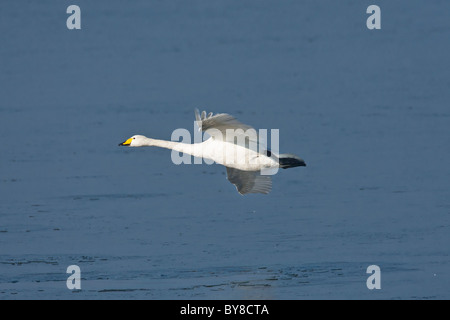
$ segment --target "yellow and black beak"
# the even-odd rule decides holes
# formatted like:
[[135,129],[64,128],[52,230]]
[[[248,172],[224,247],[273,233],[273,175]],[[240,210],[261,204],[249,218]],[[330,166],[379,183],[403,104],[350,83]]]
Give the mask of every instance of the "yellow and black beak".
[[130,146],[131,143],[133,139],[131,138],[127,140],[126,141],[119,144],[119,146]]

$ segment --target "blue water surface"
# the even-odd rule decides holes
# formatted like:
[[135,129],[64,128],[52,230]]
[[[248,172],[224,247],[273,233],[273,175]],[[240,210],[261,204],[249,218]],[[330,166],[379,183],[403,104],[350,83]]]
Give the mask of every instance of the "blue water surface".
[[[448,1],[375,1],[381,9],[381,30],[368,30],[366,9],[373,1],[218,0],[124,1],[18,1],[0,2],[0,284],[0,299],[450,299],[450,168],[450,26]],[[300,155],[309,166],[285,170],[274,176],[271,194],[241,196],[226,178],[225,168],[218,165],[173,165],[169,150],[150,148],[121,148],[116,145],[135,134],[169,140],[174,129],[183,127],[194,133],[194,108],[220,113],[224,111],[257,128],[280,129],[280,152]],[[67,9],[72,3],[81,7],[81,30],[66,29]],[[81,290],[68,290],[66,267],[76,264],[81,268]],[[381,289],[368,290],[366,283],[369,265],[381,267]]]

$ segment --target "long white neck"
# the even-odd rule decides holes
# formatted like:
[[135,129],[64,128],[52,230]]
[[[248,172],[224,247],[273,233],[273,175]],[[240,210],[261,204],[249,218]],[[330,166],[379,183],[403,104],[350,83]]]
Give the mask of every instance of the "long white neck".
[[194,144],[190,144],[179,142],[155,139],[150,138],[146,138],[145,142],[144,142],[143,146],[154,146],[173,150],[191,155],[197,157],[201,157],[203,156],[201,144],[200,143]]

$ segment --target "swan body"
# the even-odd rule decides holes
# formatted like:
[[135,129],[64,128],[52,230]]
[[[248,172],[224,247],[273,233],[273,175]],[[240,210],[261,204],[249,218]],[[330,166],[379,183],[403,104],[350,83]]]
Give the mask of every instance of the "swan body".
[[[201,129],[211,135],[210,138],[200,143],[195,143],[191,144],[173,141],[169,141],[149,138],[141,135],[134,135],[118,146],[141,147],[159,147],[169,149],[191,155],[195,157],[211,160],[226,167],[228,180],[235,185],[239,193],[243,194],[252,193],[269,193],[271,189],[271,182],[270,175],[276,173],[279,168],[288,168],[300,166],[306,166],[305,162],[300,158],[294,155],[288,154],[276,155],[269,151],[265,150],[261,150],[261,146],[256,147],[258,138],[253,128],[238,121],[233,117],[227,114],[221,114],[213,115],[211,112],[207,117],[204,111],[201,116],[197,109],[195,113],[197,123]],[[244,143],[237,143],[235,140],[227,139],[230,134],[230,130],[236,130],[232,132],[238,132],[237,136],[242,138],[242,133],[246,134],[244,139],[239,140]]]
[[[119,145],[134,147],[159,147],[173,150],[178,152],[182,152],[196,157],[211,160],[218,164],[237,169],[247,171],[255,171],[272,168],[278,168],[279,164],[276,160],[272,158],[240,145],[212,138],[212,137],[201,143],[190,144],[178,142],[154,139],[140,135],[136,135]],[[244,162],[239,160],[244,158]],[[238,156],[243,155],[243,157]]]

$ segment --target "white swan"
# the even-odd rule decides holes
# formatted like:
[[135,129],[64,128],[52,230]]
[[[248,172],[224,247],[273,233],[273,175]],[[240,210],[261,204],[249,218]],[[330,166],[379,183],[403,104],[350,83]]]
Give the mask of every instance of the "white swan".
[[277,155],[268,150],[262,148],[255,130],[251,127],[240,122],[230,115],[222,113],[214,115],[203,111],[201,115],[195,109],[196,123],[202,131],[206,131],[211,137],[204,142],[191,144],[172,141],[153,139],[140,135],[133,136],[118,146],[134,147],[155,146],[170,149],[197,157],[211,160],[226,167],[228,180],[235,185],[240,194],[257,193],[269,193],[271,189],[271,176],[266,173],[272,169],[276,171],[279,167],[284,169],[306,165],[303,159],[291,154],[283,154]]

